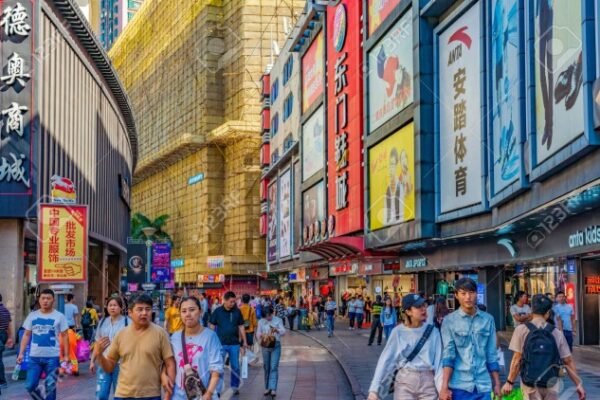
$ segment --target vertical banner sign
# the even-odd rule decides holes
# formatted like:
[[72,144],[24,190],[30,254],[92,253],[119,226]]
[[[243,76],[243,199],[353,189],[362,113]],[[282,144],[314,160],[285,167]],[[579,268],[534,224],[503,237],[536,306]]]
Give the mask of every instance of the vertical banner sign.
[[382,24],[395,8],[400,4],[400,0],[368,0],[368,25],[369,37],[376,31],[378,27]]
[[374,230],[408,221],[415,218],[415,178],[414,167],[415,163],[414,152],[414,124],[411,123],[369,149],[369,211],[370,229]]
[[[583,98],[582,22],[581,1],[547,0],[535,2],[534,37],[535,50],[534,55],[535,89],[536,145],[537,164],[543,162],[583,133],[585,124]],[[529,7],[534,8],[533,4]]]
[[147,245],[142,243],[143,244],[127,244],[127,282],[129,291],[136,291],[139,289],[139,285],[145,283],[146,276],[147,256]]
[[34,100],[34,61],[33,54],[36,22],[38,3],[32,0],[5,0],[0,3],[2,13],[0,17],[1,55],[0,89],[2,93],[0,97],[0,116],[2,122],[0,126],[0,217],[24,216],[30,208],[34,193],[34,180],[36,176],[35,158],[33,145],[36,138]]
[[321,31],[314,40],[302,58],[302,112],[305,113],[323,92],[324,60],[324,46],[323,31]]
[[325,218],[325,200],[324,202],[325,190],[324,182],[321,181],[303,193],[303,234],[304,244],[307,244],[317,240],[320,236],[321,222],[323,222]]
[[268,221],[267,244],[267,262],[275,262],[277,259],[277,225],[278,220],[277,209],[278,202],[277,189],[277,180],[268,186]]
[[439,133],[440,155],[439,169],[440,193],[440,204],[442,213],[482,203],[482,169],[481,146],[482,117],[481,112],[481,71],[480,2],[478,2],[439,35]]
[[152,256],[151,281],[154,283],[168,283],[171,279],[171,265],[170,267],[171,249],[170,244],[166,243],[152,243]]
[[38,225],[39,239],[39,261],[38,282],[85,282],[87,274],[88,248],[88,211],[87,206],[75,205],[61,205],[41,204],[39,210]]
[[310,178],[324,167],[324,109],[321,105],[302,126],[302,168],[303,182]]
[[378,42],[368,53],[368,92],[369,114],[369,132],[372,132],[413,102],[413,44],[412,11],[408,10],[400,19]]
[[334,8],[329,8],[327,14],[327,71],[328,89],[327,98],[329,111],[327,116],[328,130],[328,215],[337,221],[334,232],[329,232],[329,235],[342,235],[363,229],[363,179],[362,166],[363,100],[361,65],[362,65],[361,34],[360,29],[348,29],[348,27],[359,26],[361,22],[362,2],[351,0],[343,0]]
[[493,166],[492,197],[499,192],[519,178],[521,162],[520,148],[522,124],[520,106],[519,107],[521,97],[519,39],[520,30],[519,25],[519,0],[494,0],[492,4],[492,42],[491,55],[492,59],[491,72],[492,85],[491,89],[492,97],[491,105],[492,117],[492,154]]
[[281,258],[291,256],[291,218],[292,208],[291,185],[291,167],[279,177],[279,204],[278,208],[280,217],[279,228],[279,257]]

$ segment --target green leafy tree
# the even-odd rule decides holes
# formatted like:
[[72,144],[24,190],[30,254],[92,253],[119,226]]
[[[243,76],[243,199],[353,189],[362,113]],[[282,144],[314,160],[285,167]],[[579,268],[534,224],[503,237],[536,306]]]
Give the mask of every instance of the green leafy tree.
[[140,212],[136,212],[132,217],[131,222],[131,229],[130,234],[133,239],[147,239],[142,230],[147,227],[152,227],[156,229],[156,233],[149,238],[153,240],[165,240],[171,243],[173,242],[169,234],[164,231],[163,229],[169,217],[169,215],[164,214],[152,220]]

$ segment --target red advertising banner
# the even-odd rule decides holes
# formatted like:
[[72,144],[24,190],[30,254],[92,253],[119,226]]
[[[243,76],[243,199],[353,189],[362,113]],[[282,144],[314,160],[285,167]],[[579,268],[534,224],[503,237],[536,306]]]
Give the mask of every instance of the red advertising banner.
[[323,31],[321,31],[314,40],[302,58],[302,112],[305,113],[323,92],[324,58],[324,48]]
[[361,25],[362,1],[343,0],[335,7],[329,7],[327,11],[327,53],[328,57],[327,68],[328,90],[327,96],[328,106],[328,218],[333,228],[333,232],[329,232],[329,236],[339,236],[363,230],[364,201],[363,200],[364,180],[361,166],[363,161],[362,150],[363,122],[363,91],[361,33],[359,29],[347,29]]

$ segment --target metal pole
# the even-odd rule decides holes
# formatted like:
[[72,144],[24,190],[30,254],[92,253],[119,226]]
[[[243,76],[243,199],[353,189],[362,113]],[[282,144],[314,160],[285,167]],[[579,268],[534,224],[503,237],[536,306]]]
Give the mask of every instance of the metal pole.
[[152,264],[151,257],[151,249],[152,243],[151,239],[146,241],[147,251],[147,262],[146,281],[147,283],[151,283],[151,268]]

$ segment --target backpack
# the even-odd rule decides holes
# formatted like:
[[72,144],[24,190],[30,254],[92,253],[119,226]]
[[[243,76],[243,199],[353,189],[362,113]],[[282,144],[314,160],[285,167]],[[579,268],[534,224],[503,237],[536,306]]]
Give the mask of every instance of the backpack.
[[530,322],[525,324],[530,331],[525,340],[523,351],[523,357],[521,361],[521,377],[522,383],[530,387],[547,388],[555,385],[559,376],[559,373],[561,361],[556,341],[552,333],[555,328],[552,324],[548,324],[543,328],[538,328]]
[[81,325],[84,327],[88,327],[92,325],[93,322],[91,314],[89,309],[85,309],[84,313],[82,315],[81,321]]

